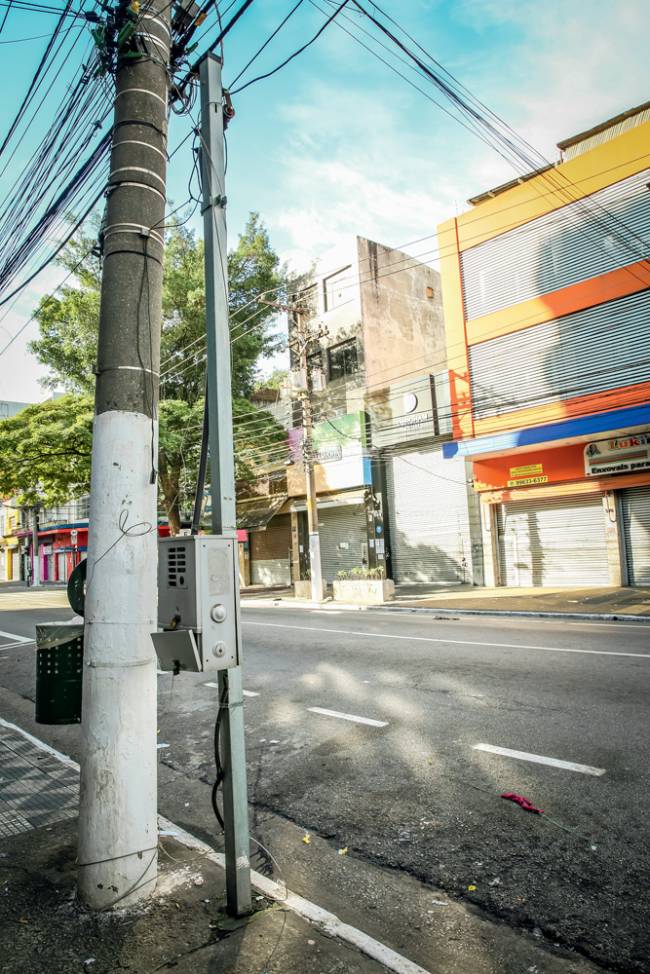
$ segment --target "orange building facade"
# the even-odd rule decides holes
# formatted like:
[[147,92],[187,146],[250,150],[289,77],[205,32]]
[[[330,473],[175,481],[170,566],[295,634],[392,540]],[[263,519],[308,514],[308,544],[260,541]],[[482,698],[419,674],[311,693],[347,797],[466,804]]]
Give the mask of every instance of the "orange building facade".
[[454,441],[444,446],[447,457],[464,456],[472,461],[474,489],[480,494],[486,582],[497,585],[546,586],[650,585],[650,102],[560,144],[560,163],[474,198],[468,211],[438,228]]

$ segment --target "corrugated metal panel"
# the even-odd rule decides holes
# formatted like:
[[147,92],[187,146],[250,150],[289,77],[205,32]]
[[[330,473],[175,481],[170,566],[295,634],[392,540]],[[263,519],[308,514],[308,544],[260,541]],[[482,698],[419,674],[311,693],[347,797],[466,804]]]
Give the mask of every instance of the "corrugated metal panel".
[[650,486],[621,491],[621,504],[627,561],[628,583],[632,585],[650,585]]
[[288,558],[277,558],[273,559],[255,560],[251,562],[251,583],[269,586],[278,585],[285,585],[289,586],[291,582],[290,563]]
[[365,513],[363,504],[344,507],[319,510],[319,519],[322,573],[325,580],[331,583],[336,577],[338,572],[342,570],[349,571],[356,567],[361,567],[363,558],[367,556],[366,546],[367,540]]
[[562,155],[563,161],[567,161],[584,153],[619,136],[625,132],[650,120],[650,107],[624,119],[614,125],[574,143],[563,150]]
[[[482,582],[482,553],[476,504],[469,505],[466,467],[463,459],[444,460],[439,448],[397,454],[387,459],[388,514],[393,578],[397,583]],[[472,551],[472,538],[478,546]]]
[[[462,252],[461,260],[466,318],[472,319],[607,272],[642,259],[650,254],[650,194],[647,188],[650,168],[642,172],[524,225]],[[575,188],[565,183],[559,173],[551,173],[545,183],[551,203],[553,199],[568,200],[575,194]]]
[[650,380],[650,291],[645,291],[481,343],[469,349],[474,417],[481,418],[498,415],[520,408],[537,405],[558,399],[590,394]]
[[605,519],[602,500],[600,496],[594,498],[574,498],[524,502],[502,505],[498,512],[500,583],[510,587],[549,586],[585,587],[609,585],[609,576],[605,532]]

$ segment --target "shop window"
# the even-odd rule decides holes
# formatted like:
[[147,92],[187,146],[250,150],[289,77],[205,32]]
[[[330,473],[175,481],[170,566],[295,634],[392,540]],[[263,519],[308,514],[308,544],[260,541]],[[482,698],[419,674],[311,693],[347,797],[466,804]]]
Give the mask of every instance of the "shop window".
[[357,344],[355,339],[352,339],[333,347],[328,350],[328,366],[329,380],[332,381],[354,375],[359,370],[359,366]]

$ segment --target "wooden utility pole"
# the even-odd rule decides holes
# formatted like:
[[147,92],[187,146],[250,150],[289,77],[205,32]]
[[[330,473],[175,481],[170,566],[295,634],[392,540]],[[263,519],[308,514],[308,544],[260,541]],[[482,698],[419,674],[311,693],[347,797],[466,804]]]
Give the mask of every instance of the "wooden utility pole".
[[304,377],[304,385],[301,389],[302,423],[303,427],[302,453],[305,472],[311,590],[312,602],[321,602],[323,598],[323,587],[316,483],[313,450],[313,416],[308,366],[309,351],[313,342],[320,338],[321,334],[312,334],[303,309],[298,307],[295,311],[296,317],[296,346],[300,375]]
[[323,587],[316,483],[312,441],[313,429],[313,415],[309,371],[309,352],[313,345],[328,334],[326,329],[312,330],[308,321],[306,309],[300,305],[262,300],[262,303],[278,308],[294,316],[293,340],[289,344],[297,358],[300,381],[300,391],[303,429],[302,454],[306,485],[306,501],[308,525],[310,574],[312,602],[320,602],[323,598]]
[[157,665],[151,635],[157,629],[157,427],[167,155],[168,79],[171,4],[166,0],[150,0],[131,6],[131,27],[141,46],[118,55],[113,134],[104,243],[92,465],[84,659],[81,784],[79,823],[79,889],[82,900],[94,910],[132,903],[151,894],[157,879]]

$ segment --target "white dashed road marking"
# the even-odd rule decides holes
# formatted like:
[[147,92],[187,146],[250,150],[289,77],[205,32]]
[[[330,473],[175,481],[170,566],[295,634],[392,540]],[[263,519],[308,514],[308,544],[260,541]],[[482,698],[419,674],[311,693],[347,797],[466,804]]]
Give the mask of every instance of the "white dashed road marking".
[[317,707],[309,707],[308,711],[317,714],[341,719],[353,722],[376,727],[383,727],[388,726],[388,722],[344,713]]
[[534,645],[495,643],[483,641],[457,640],[452,639],[360,631],[280,624],[275,624],[268,622],[254,622],[250,620],[242,620],[244,625],[305,631],[343,635],[353,635],[373,639],[390,639],[454,645],[478,646],[482,647],[519,650],[531,650],[562,653],[650,659],[650,654],[553,647]]
[[[243,689],[243,696],[252,697],[256,697],[260,695],[259,692],[252,691]],[[214,682],[207,682],[203,685],[209,687],[218,689],[218,683]]]
[[474,744],[474,749],[529,762],[536,763],[573,771],[594,776],[601,776],[605,774],[605,769],[590,766],[530,753],[501,747],[483,743]]

